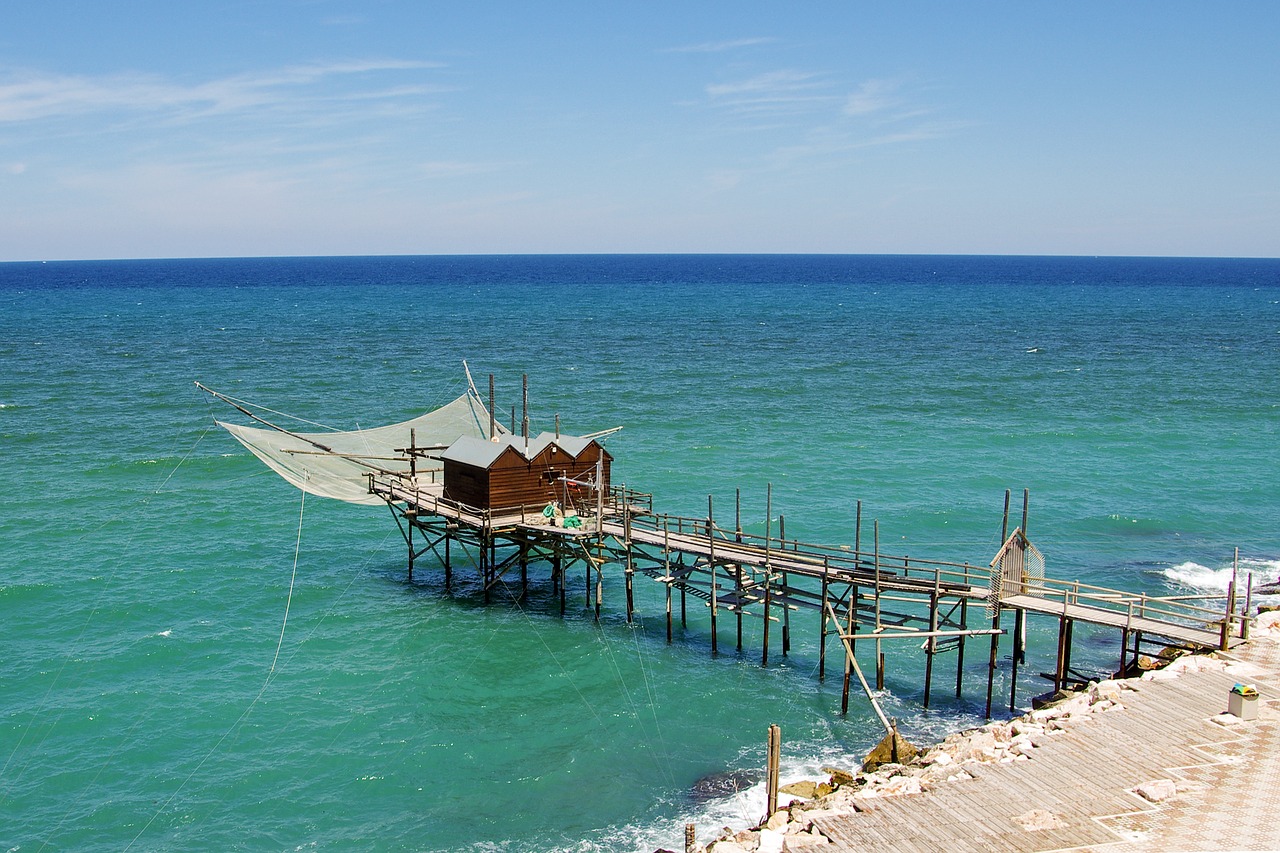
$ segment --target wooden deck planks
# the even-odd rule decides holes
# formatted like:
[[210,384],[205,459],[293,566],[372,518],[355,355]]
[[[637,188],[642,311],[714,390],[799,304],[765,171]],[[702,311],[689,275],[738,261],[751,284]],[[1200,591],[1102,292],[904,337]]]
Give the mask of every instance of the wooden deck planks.
[[[978,779],[943,784],[920,796],[866,800],[866,812],[814,821],[833,842],[832,851],[992,850],[1043,851],[1102,847],[1135,850],[1200,849],[1225,842],[1206,829],[1198,842],[1193,835],[1200,823],[1194,811],[1213,805],[1206,799],[1226,778],[1247,785],[1233,761],[1265,759],[1280,766],[1278,749],[1246,748],[1239,728],[1225,729],[1208,720],[1225,709],[1228,690],[1239,678],[1224,671],[1186,673],[1176,680],[1137,682],[1138,690],[1121,693],[1124,709],[1087,715],[1057,734],[1047,735],[1030,760],[985,766]],[[1148,803],[1130,792],[1135,786],[1159,778],[1204,779],[1201,792],[1158,805]],[[1058,815],[1063,825],[1051,830],[1024,831],[1014,819],[1036,808]],[[1267,708],[1259,721],[1239,725],[1252,727],[1252,738],[1280,739],[1280,717],[1280,708]],[[1127,840],[1117,833],[1131,826],[1145,827],[1150,842]],[[1280,688],[1280,650],[1274,650],[1272,665],[1276,686]],[[1256,828],[1253,837],[1271,838],[1268,827]],[[1160,834],[1165,822],[1181,835]],[[1280,848],[1280,825],[1274,829],[1275,846]]]

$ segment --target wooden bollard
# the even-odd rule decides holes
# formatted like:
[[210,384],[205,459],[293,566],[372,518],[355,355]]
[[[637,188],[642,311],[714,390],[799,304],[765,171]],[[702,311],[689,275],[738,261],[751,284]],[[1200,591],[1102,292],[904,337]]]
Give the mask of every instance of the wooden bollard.
[[685,853],[697,853],[696,832],[696,827],[694,823],[686,823],[685,828]]
[[770,725],[768,732],[767,759],[767,806],[766,813],[762,822],[766,821],[777,811],[779,792],[779,773],[781,742],[781,731],[778,725]]

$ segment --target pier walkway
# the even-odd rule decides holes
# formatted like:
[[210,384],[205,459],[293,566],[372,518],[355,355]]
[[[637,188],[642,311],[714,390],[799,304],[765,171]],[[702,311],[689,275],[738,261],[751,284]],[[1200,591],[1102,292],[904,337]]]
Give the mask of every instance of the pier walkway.
[[[925,794],[867,800],[864,812],[814,821],[834,844],[820,848],[833,851],[1028,851],[1094,850],[1127,853],[1170,851],[1280,850],[1280,643],[1261,637],[1220,656],[1234,663],[1224,671],[1187,672],[1173,680],[1136,682],[1137,690],[1122,693],[1123,708],[1089,716],[1062,732],[1045,738],[1030,760],[984,766],[980,778],[943,784]],[[1255,684],[1260,691],[1258,718],[1226,727],[1211,720],[1226,710],[1231,685],[1241,681]],[[1160,778],[1175,781],[1179,792],[1167,800],[1152,804],[1132,792],[1135,787]],[[1017,820],[1036,809],[1056,816],[1057,828],[1025,831]]]

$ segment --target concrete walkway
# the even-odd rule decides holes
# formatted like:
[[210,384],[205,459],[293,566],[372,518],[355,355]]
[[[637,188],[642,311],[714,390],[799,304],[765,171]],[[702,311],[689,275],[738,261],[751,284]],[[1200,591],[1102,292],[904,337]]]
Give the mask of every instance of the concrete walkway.
[[[1031,760],[984,766],[979,778],[946,784],[921,795],[871,799],[856,814],[818,819],[814,823],[834,844],[821,848],[830,851],[1029,851],[1092,850],[1113,852],[1280,850],[1280,643],[1263,637],[1231,651],[1226,671],[1185,672],[1174,680],[1137,682],[1138,691],[1125,691],[1121,700],[1126,707],[1088,716],[1034,750]],[[1237,681],[1255,684],[1260,692],[1258,719],[1225,727],[1212,719],[1226,711],[1230,689]],[[1155,804],[1132,792],[1140,785],[1160,779],[1176,782],[1176,794]]]

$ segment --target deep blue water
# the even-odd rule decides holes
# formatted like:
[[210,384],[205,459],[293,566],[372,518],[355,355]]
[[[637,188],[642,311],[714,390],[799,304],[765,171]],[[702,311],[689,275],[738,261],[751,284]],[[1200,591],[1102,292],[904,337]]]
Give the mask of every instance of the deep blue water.
[[[1280,572],[1280,260],[834,256],[503,256],[0,263],[0,542],[0,623],[6,627],[0,674],[0,847],[7,850],[331,849],[642,850],[678,845],[686,818],[711,828],[758,819],[755,795],[703,807],[686,792],[705,773],[762,765],[766,726],[782,724],[787,773],[856,760],[878,737],[867,703],[839,718],[839,679],[816,681],[816,624],[798,628],[791,656],[761,670],[757,634],[739,657],[723,619],[720,657],[711,661],[704,614],[666,646],[661,586],[640,585],[639,622],[627,626],[615,577],[598,626],[581,603],[562,621],[548,584],[485,607],[473,582],[447,592],[429,565],[405,582],[403,543],[388,512],[307,499],[265,470],[211,421],[236,415],[196,390],[193,382],[343,429],[403,420],[462,392],[464,357],[480,382],[495,373],[504,421],[528,373],[535,432],[560,417],[570,432],[625,425],[609,442],[617,480],[652,493],[660,510],[695,515],[742,498],[744,527],[763,533],[766,485],[791,537],[849,545],[858,499],[889,552],[985,564],[998,548],[1004,490],[1031,490],[1029,531],[1054,575],[1145,592],[1221,590],[1235,549],[1259,576]],[[971,654],[972,690],[920,712],[920,657],[897,652],[884,701],[919,740],[980,720],[984,661]],[[1042,691],[1055,626],[1034,626],[1022,695]],[[1116,638],[1084,634],[1076,660],[1103,670],[1116,655]]]

